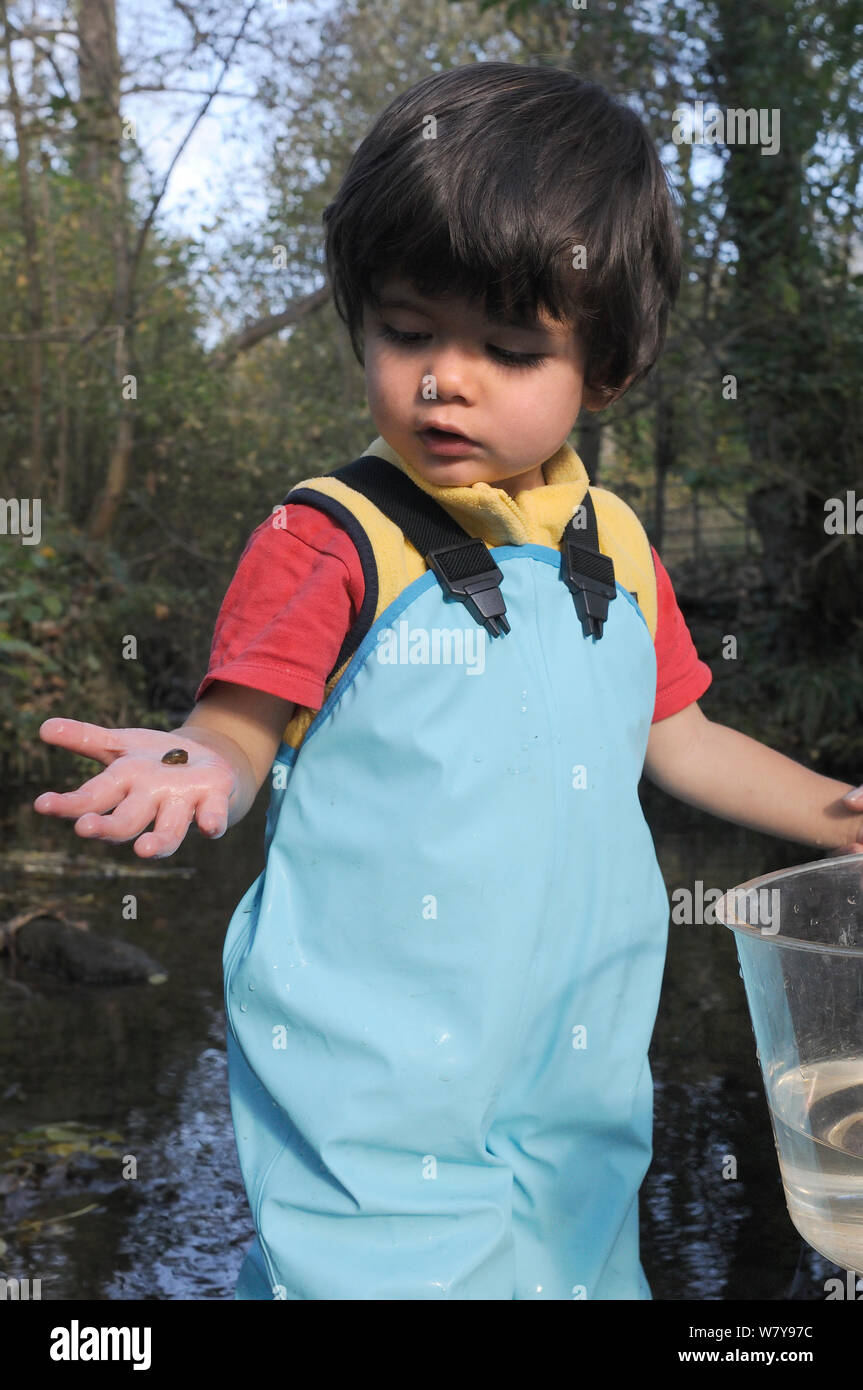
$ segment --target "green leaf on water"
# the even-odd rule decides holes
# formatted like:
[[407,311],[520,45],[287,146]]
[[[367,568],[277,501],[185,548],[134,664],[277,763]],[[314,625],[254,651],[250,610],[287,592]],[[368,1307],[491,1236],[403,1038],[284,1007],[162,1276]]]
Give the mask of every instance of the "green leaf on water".
[[116,1152],[108,1146],[125,1144],[124,1136],[117,1131],[105,1130],[75,1121],[62,1121],[33,1128],[8,1137],[10,1141],[5,1151],[8,1156],[5,1163],[0,1166],[9,1167],[22,1158],[29,1158],[38,1164],[41,1157],[54,1156],[66,1158],[76,1154],[91,1153],[100,1158],[117,1157]]
[[74,1122],[61,1122],[57,1124],[46,1126],[42,1129],[42,1134],[45,1139],[52,1142],[63,1142],[74,1136],[80,1136],[85,1132],[83,1126]]

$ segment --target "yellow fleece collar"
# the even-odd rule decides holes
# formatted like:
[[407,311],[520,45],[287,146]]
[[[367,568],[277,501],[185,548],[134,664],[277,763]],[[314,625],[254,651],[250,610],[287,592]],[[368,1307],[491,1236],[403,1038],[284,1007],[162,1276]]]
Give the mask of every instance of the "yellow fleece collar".
[[[396,453],[380,436],[363,452],[381,457],[403,471],[418,487],[441,504],[469,535],[483,539],[489,546],[532,543],[559,551],[563,528],[583,499],[588,486],[588,475],[580,459],[566,443],[542,465],[546,485],[521,491],[513,498],[504,490],[479,481],[467,487],[434,487]],[[405,589],[426,572],[426,562],[393,522],[361,493],[334,476],[323,475],[304,479],[292,491],[310,490],[334,501],[354,517],[372,547],[377,583],[377,594],[373,622],[380,618]],[[591,488],[601,551],[613,557],[618,582],[638,598],[651,638],[655,637],[657,617],[656,580],[648,539],[636,515],[623,500],[602,488]],[[284,732],[283,741],[298,751],[319,707],[297,706]],[[325,683],[325,698],[333,691],[353,658],[349,655]]]
[[419,487],[443,506],[456,522],[472,535],[481,537],[489,546],[531,543],[558,549],[564,527],[582,501],[589,484],[587,472],[575,451],[565,442],[543,465],[545,486],[522,490],[513,497],[503,489],[480,481],[467,486],[437,486],[429,482],[408,462],[398,455],[382,437],[377,437],[363,453],[381,457],[402,470]]

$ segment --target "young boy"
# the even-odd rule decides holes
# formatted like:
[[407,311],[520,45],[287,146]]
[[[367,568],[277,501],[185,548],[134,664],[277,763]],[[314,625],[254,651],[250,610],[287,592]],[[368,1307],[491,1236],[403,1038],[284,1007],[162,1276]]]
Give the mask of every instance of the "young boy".
[[697,701],[711,677],[696,655],[664,569],[629,507],[594,487],[567,440],[582,405],[596,411],[646,373],[658,356],[679,277],[678,244],[665,174],[639,119],[600,88],[560,70],[482,63],[433,75],[394,100],[362,143],[325,218],[328,267],[336,303],[364,369],[377,439],[341,476],[310,477],[254,531],[225,599],[197,705],[180,731],[116,730],[52,718],[41,736],[108,764],[76,793],[40,795],[36,810],[76,818],[76,833],[134,845],[141,858],[173,854],[191,822],[215,838],[240,819],[272,773],[264,869],[233,913],[224,954],[232,1115],[256,1233],[235,1296],[253,1299],[649,1299],[638,1255],[638,1192],[651,1155],[652,1087],[647,1057],[665,957],[668,899],[636,791],[642,772],[670,793],[713,814],[811,846],[860,849],[860,809],[849,802],[850,785],[821,776],[701,714]]

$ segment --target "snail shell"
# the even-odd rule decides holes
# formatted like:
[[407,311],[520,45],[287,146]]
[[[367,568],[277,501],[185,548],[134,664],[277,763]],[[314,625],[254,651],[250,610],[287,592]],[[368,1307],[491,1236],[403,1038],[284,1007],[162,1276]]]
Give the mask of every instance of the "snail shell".
[[188,754],[187,750],[181,748],[178,748],[167,751],[160,761],[165,764],[183,764],[188,762]]

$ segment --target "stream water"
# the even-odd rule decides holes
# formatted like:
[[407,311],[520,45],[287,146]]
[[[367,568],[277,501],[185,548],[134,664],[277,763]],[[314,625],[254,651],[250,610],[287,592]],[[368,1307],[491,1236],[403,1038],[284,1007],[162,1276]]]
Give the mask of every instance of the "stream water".
[[[165,983],[106,987],[74,985],[0,956],[0,1278],[38,1280],[42,1299],[229,1300],[252,1228],[234,1147],[228,1098],[220,951],[232,909],[262,867],[265,799],[254,811],[221,842],[207,843],[193,831],[176,855],[159,864],[193,867],[191,877],[43,878],[0,864],[0,920],[53,897],[97,931],[138,945],[165,968]],[[823,1300],[826,1279],[846,1275],[808,1247],[793,1228],[787,1210],[732,934],[719,924],[671,925],[663,994],[651,1049],[655,1094],[654,1158],[641,1194],[642,1261],[656,1300]],[[644,781],[641,795],[668,888],[729,888],[762,873],[819,858],[818,852],[739,829],[675,802]],[[41,818],[30,807],[41,786],[0,807],[3,846],[85,855],[99,864],[141,865],[129,845],[113,847],[77,839],[69,824]],[[129,921],[128,899],[134,893],[137,917]]]

